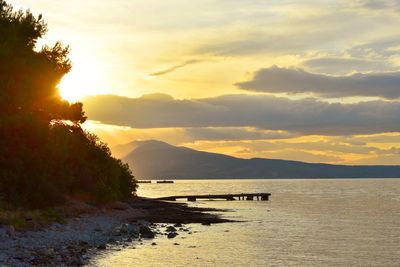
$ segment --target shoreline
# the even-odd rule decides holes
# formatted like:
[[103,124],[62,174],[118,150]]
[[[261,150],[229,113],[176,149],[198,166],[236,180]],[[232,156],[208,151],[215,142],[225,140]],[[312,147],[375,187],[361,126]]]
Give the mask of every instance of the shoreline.
[[81,215],[68,218],[64,224],[55,223],[33,230],[16,231],[10,227],[0,226],[0,265],[11,266],[51,265],[64,266],[81,266],[89,263],[90,259],[98,253],[105,250],[111,245],[125,247],[136,242],[140,242],[144,239],[152,239],[159,235],[166,235],[173,240],[181,231],[191,233],[185,224],[200,223],[206,225],[217,223],[234,222],[211,212],[224,212],[225,210],[206,208],[190,207],[185,203],[175,203],[155,200],[147,198],[138,197],[125,202],[116,202],[102,208],[84,203],[73,203],[77,209],[81,209]]

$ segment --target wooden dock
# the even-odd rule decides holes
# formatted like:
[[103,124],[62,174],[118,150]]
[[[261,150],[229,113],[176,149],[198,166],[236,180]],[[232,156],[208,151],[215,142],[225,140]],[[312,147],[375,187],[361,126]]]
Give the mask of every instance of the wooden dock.
[[271,193],[243,193],[239,194],[220,194],[198,195],[181,195],[175,196],[161,197],[156,199],[158,200],[175,201],[178,199],[187,199],[187,201],[195,201],[198,199],[220,199],[232,201],[235,200],[259,200],[268,201],[270,196],[271,196]]

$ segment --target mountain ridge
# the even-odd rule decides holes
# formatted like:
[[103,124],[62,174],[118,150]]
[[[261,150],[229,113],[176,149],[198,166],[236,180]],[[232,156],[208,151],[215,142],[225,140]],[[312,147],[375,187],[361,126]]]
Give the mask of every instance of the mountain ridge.
[[[143,141],[134,141],[127,144],[133,149],[121,158],[128,163],[133,170],[134,174],[140,179],[232,179],[236,178],[241,179],[286,178],[395,178],[400,177],[400,166],[392,165],[340,165],[320,163],[308,163],[299,161],[276,159],[257,158],[245,159],[222,154],[200,151],[185,147],[175,146],[156,140],[147,140]],[[119,146],[120,151],[123,146]]]

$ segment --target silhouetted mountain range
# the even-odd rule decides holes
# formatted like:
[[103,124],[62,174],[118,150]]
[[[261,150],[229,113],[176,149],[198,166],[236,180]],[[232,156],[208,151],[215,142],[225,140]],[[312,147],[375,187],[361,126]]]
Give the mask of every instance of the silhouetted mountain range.
[[254,179],[257,178],[393,178],[400,177],[400,166],[355,166],[309,163],[285,160],[259,158],[243,159],[216,153],[203,152],[183,147],[176,147],[160,141],[150,140],[148,141],[135,141],[125,145],[120,145],[113,148],[114,155],[121,158],[130,165],[135,175],[139,179],[168,179],[213,178],[217,179],[242,178]]

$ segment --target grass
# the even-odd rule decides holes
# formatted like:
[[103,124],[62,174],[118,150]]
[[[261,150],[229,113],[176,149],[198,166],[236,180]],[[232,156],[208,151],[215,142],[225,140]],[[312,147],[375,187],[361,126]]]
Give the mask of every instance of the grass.
[[61,213],[55,209],[33,210],[6,210],[2,209],[4,210],[0,210],[0,224],[5,225],[12,225],[17,230],[26,230],[31,228],[37,225],[45,225],[53,223],[64,223],[65,221]]

